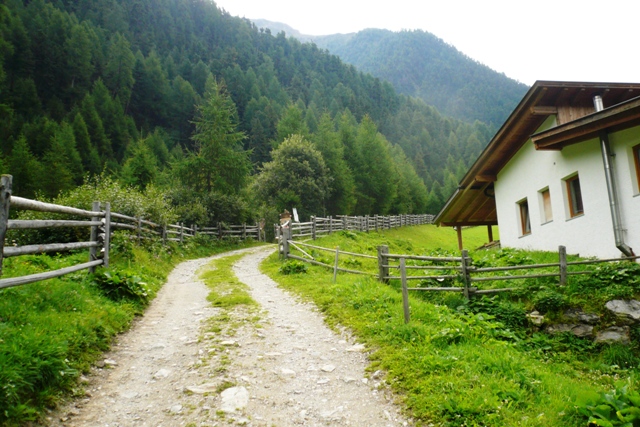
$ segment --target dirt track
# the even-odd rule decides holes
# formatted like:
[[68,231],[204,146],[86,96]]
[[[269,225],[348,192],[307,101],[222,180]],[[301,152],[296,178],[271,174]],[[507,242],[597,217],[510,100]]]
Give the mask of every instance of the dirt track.
[[[409,425],[381,387],[379,372],[368,376],[364,370],[368,362],[362,346],[352,341],[346,332],[337,334],[326,327],[321,316],[312,304],[303,302],[278,288],[272,280],[259,272],[258,265],[274,249],[262,247],[222,254],[215,257],[184,262],[176,267],[146,313],[129,332],[120,336],[112,351],[105,356],[104,367],[96,367],[87,379],[87,396],[49,415],[49,426],[219,426],[236,425],[259,426],[390,426]],[[215,258],[238,253],[248,253],[234,265],[234,271],[240,280],[250,286],[252,296],[259,303],[260,309],[238,309],[227,312],[211,307],[206,298],[208,290],[195,273]]]

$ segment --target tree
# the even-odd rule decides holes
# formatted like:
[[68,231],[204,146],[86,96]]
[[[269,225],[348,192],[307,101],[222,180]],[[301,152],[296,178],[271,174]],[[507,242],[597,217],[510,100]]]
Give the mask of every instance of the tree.
[[145,190],[146,186],[154,181],[158,172],[157,159],[152,151],[147,144],[145,140],[138,140],[132,144],[130,151],[131,153],[125,162],[123,167],[122,174],[123,179],[126,184],[136,187],[141,190]]
[[111,39],[107,57],[107,62],[104,77],[106,85],[109,89],[113,98],[118,97],[124,106],[128,104],[134,82],[133,71],[136,61],[129,44],[126,38],[121,33],[115,33]]
[[30,150],[25,138],[22,134],[15,143],[7,162],[7,169],[6,173],[13,175],[13,195],[30,198],[35,197],[35,192],[39,187],[38,179],[41,175],[42,166]]
[[195,150],[189,153],[185,159],[178,164],[178,171],[184,183],[196,191],[202,193],[209,193],[214,190],[228,194],[237,193],[244,185],[252,168],[248,159],[250,152],[243,150],[242,142],[245,136],[242,132],[237,131],[237,115],[234,103],[221,85],[215,79],[211,78],[207,80],[203,103],[197,107],[196,118],[194,122],[196,130],[192,138],[195,145]]
[[295,134],[300,135],[306,138],[309,136],[309,130],[305,121],[303,112],[296,104],[290,104],[277,125],[277,141],[278,143]]
[[330,182],[329,171],[320,152],[315,149],[312,144],[299,135],[293,135],[283,141],[277,149],[272,152],[273,161],[264,164],[262,169],[254,181],[253,190],[259,200],[264,204],[277,207],[279,211],[296,207],[302,217],[325,214],[325,202],[328,195]]

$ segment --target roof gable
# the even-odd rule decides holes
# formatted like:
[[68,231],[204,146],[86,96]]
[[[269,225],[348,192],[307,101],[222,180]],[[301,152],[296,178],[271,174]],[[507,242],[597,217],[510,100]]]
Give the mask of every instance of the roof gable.
[[[493,193],[493,185],[500,171],[522,147],[549,116],[556,115],[558,127],[579,121],[594,114],[593,97],[597,95],[602,97],[605,107],[611,107],[625,102],[640,95],[640,84],[562,82],[536,81],[486,147],[461,181],[458,190],[452,195],[434,221],[442,225],[458,226],[467,225],[489,225],[498,224]],[[554,128],[544,132],[552,132]]]

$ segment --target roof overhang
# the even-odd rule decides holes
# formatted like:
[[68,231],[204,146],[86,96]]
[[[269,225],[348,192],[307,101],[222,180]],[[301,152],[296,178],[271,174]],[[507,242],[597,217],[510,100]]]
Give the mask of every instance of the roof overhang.
[[[622,120],[622,116],[635,117],[637,107],[629,105],[625,110],[624,104],[634,102],[629,100],[640,95],[640,84],[563,82],[537,81],[529,90],[462,179],[457,190],[449,199],[434,220],[435,224],[450,226],[497,225],[497,216],[493,188],[499,173],[502,169],[551,115],[555,116],[560,126],[538,134],[542,136],[541,141],[550,143],[549,147],[558,145],[569,133],[562,135],[562,128],[554,140],[550,139],[552,131],[561,127],[568,133],[571,125],[597,115],[596,123],[605,116],[611,115],[608,127],[613,126],[616,120]],[[600,112],[594,114],[593,99],[596,95],[601,96],[607,108]],[[584,135],[598,133],[593,124],[583,123]],[[575,130],[575,143],[590,138],[585,136],[578,136],[579,131]],[[609,111],[614,109],[618,112],[613,114]]]
[[531,136],[531,138],[537,150],[561,150],[566,146],[585,141],[594,138],[601,132],[605,130],[610,132],[626,129],[640,124],[640,97],[628,101],[589,115],[577,120],[544,131]]

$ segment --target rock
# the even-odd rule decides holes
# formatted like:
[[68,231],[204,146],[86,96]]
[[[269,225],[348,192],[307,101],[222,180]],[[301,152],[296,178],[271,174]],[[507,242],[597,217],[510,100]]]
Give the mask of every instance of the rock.
[[352,377],[344,377],[343,380],[345,383],[352,383],[356,381],[356,379]]
[[556,334],[565,332],[569,332],[573,333],[576,337],[591,337],[593,334],[593,326],[589,325],[577,324],[554,324],[547,327],[546,331],[551,334]]
[[382,378],[383,374],[384,373],[380,370],[376,370],[371,376],[372,379],[377,380]]
[[219,343],[223,346],[236,346],[239,344],[235,341],[231,340],[226,340]]
[[599,315],[592,313],[586,313],[578,309],[570,309],[565,312],[565,317],[570,320],[576,323],[581,323],[586,324],[593,325],[597,324],[600,319]]
[[331,381],[327,378],[322,378],[318,380],[317,383],[318,384],[322,385],[325,384],[329,383]]
[[100,368],[104,368],[105,366],[105,364],[104,360],[101,360],[96,362],[96,367]]
[[207,383],[197,386],[189,386],[185,387],[185,391],[187,391],[191,392],[195,394],[202,394],[215,392],[217,389],[217,384],[211,383]]
[[105,365],[109,367],[117,366],[118,364],[115,360],[109,359],[105,359],[104,362]]
[[178,404],[171,406],[170,410],[169,408],[170,413],[174,414],[178,414],[180,413],[182,409],[182,405]]
[[284,368],[281,369],[281,374],[285,376],[296,376],[296,372],[290,369]]
[[167,378],[170,374],[171,371],[167,369],[160,369],[160,370],[156,372],[153,376],[154,380],[155,379]]
[[240,409],[244,409],[247,405],[249,401],[249,391],[244,387],[241,386],[237,387],[232,387],[225,390],[221,393],[221,397],[222,401],[220,409],[224,412],[228,413],[232,413]]
[[323,372],[327,372],[328,373],[333,372],[336,368],[334,365],[328,364],[323,366],[322,365],[321,369]]
[[634,300],[613,300],[606,303],[605,307],[618,317],[619,319],[628,324],[631,324],[640,321],[640,301]]
[[128,391],[120,393],[120,396],[126,399],[132,399],[138,396],[139,394],[138,392],[132,391]]
[[361,352],[365,350],[365,346],[362,344],[357,344],[351,347],[346,350],[348,352]]
[[620,343],[625,344],[629,343],[629,329],[627,326],[619,327],[613,326],[599,332],[596,336],[595,342],[600,343]]
[[545,319],[543,315],[541,315],[538,311],[534,311],[532,312],[526,316],[528,319],[533,325],[540,326],[544,323]]

